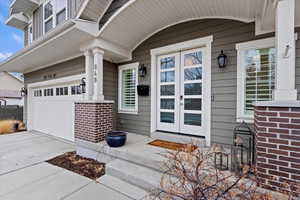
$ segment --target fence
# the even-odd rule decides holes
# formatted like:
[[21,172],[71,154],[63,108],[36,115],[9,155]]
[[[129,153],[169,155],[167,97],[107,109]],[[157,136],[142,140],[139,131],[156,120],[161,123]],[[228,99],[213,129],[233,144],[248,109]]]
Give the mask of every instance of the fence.
[[23,107],[19,106],[3,106],[1,107],[0,105],[0,120],[14,119],[17,120],[23,121]]

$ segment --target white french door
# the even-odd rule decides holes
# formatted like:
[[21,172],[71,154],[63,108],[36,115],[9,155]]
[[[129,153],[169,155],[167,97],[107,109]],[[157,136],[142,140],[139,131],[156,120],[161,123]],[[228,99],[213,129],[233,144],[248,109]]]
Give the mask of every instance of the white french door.
[[157,65],[158,69],[157,79],[158,83],[157,95],[158,99],[157,108],[158,115],[157,120],[157,129],[163,131],[173,132],[192,135],[205,136],[204,123],[205,107],[204,103],[205,101],[205,75],[204,48],[200,48],[161,56],[159,56]]

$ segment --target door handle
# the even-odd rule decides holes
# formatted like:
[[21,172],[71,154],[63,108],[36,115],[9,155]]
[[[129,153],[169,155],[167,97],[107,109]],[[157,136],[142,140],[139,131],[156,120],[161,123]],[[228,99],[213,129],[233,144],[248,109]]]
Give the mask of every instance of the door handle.
[[184,105],[183,100],[183,95],[181,95],[180,98],[180,105],[183,106]]

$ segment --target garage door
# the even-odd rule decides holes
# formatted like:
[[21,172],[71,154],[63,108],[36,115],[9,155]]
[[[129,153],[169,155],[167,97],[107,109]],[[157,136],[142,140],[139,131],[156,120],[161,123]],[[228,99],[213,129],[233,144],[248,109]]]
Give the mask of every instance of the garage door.
[[65,139],[67,140],[74,141],[74,102],[83,99],[83,95],[80,86],[79,88],[80,80],[73,80],[73,81],[57,84],[50,85],[46,85],[41,87],[31,88],[30,91],[31,98],[30,105],[30,110],[29,112],[31,128],[30,129]]

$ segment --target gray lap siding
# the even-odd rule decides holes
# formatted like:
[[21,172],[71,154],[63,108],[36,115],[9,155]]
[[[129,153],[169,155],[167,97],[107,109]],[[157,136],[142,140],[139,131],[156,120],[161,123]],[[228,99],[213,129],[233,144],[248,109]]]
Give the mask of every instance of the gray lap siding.
[[[137,62],[144,64],[148,67],[148,72],[146,78],[140,78],[139,83],[142,84],[151,85],[151,61],[150,50],[156,48],[176,43],[207,36],[213,35],[214,39],[212,45],[212,91],[213,99],[211,109],[211,126],[212,142],[228,144],[232,143],[233,128],[239,124],[236,122],[237,82],[237,59],[236,44],[243,42],[274,36],[274,34],[268,34],[259,36],[255,36],[255,24],[251,23],[247,24],[236,21],[219,19],[207,19],[205,20],[198,20],[187,22],[170,27],[162,31],[157,33],[137,47],[133,53],[133,60],[130,62]],[[117,129],[146,135],[150,135],[150,120],[151,96],[147,97],[139,97],[139,110],[138,115],[118,114],[117,119]],[[220,69],[217,64],[217,58],[222,49],[229,58],[229,62],[226,68]],[[300,42],[297,42],[297,88],[300,88]]]

